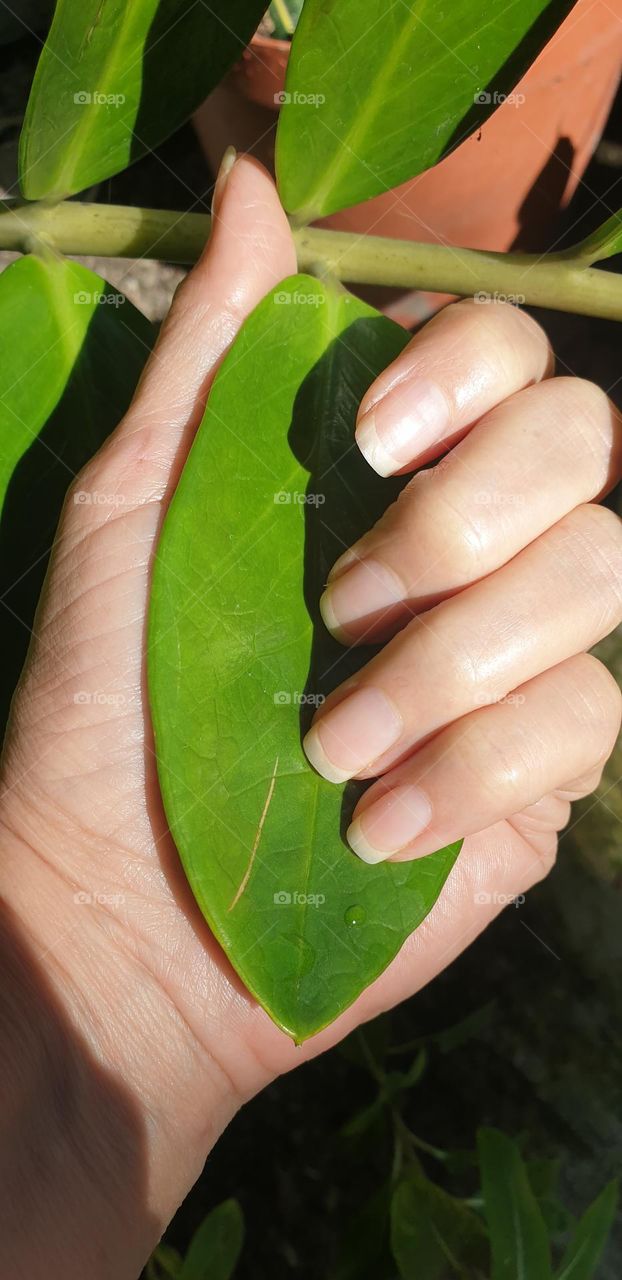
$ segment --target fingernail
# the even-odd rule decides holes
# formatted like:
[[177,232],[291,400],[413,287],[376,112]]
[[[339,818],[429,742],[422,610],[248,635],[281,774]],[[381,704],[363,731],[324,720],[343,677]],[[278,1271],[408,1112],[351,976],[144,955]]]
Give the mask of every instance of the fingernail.
[[446,398],[438,385],[426,379],[411,382],[407,381],[387,394],[358,422],[355,434],[358,445],[369,464],[379,475],[386,477],[406,466],[423,450],[443,436],[449,426],[450,414]]
[[432,816],[430,801],[423,791],[414,786],[406,785],[397,787],[383,796],[353,821],[347,832],[347,839],[350,846],[360,859],[369,864],[378,864],[403,849],[414,840],[429,826]]
[[403,584],[394,572],[372,558],[354,564],[335,580],[329,583],[320,600],[320,610],[326,626],[333,635],[340,637],[354,624],[365,620],[369,626],[389,620],[390,616],[406,600],[406,592]]
[[328,781],[336,783],[344,782],[371,764],[398,741],[402,731],[402,723],[398,711],[380,689],[362,688],[354,691],[333,709],[322,716],[307,734],[303,742],[303,748],[312,766]]
[[212,218],[216,216],[222,200],[228,179],[237,159],[237,154],[236,150],[233,146],[229,146],[224,152],[216,180],[213,193],[211,210]]
[[363,558],[364,554],[363,538],[360,541],[340,555],[333,565],[328,575],[327,581],[330,584],[344,573],[348,569]]

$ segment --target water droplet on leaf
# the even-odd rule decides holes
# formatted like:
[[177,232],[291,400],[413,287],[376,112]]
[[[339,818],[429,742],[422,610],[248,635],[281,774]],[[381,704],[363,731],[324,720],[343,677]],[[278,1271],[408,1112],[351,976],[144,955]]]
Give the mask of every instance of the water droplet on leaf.
[[364,907],[360,905],[353,905],[348,907],[344,915],[344,921],[349,926],[356,926],[365,922],[366,918],[366,912]]

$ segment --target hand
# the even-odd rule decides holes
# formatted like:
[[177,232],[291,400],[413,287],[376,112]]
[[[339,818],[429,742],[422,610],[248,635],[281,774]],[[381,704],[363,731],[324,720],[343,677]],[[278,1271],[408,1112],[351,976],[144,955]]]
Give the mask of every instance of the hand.
[[366,459],[382,476],[410,470],[444,454],[437,465],[415,476],[377,525],[335,563],[320,605],[325,622],[336,637],[351,645],[392,638],[358,675],[335,691],[319,712],[304,744],[309,760],[329,781],[380,777],[362,796],[347,835],[352,848],[365,862],[421,857],[465,835],[464,862],[494,823],[503,840],[514,832],[542,859],[554,857],[558,830],[568,822],[571,801],[595,789],[620,727],[620,693],[604,666],[585,652],[622,620],[622,526],[614,513],[595,504],[622,475],[622,420],[605,394],[589,382],[552,376],[552,356],[544,333],[527,315],[506,304],[468,302],[451,306],[438,315],[370,389],[361,406],[356,435]]
[[[241,986],[201,918],[187,887],[161,809],[144,687],[144,632],[150,570],[162,518],[200,417],[216,366],[242,321],[267,290],[296,268],[290,231],[269,179],[256,163],[244,158],[218,184],[214,232],[202,260],[182,286],[127,416],[78,479],[74,490],[115,495],[115,504],[66,504],[25,670],[15,700],[3,758],[2,826],[5,836],[0,887],[6,906],[0,938],[0,964],[11,977],[0,986],[0,1183],[10,1191],[0,1201],[0,1271],[17,1279],[48,1280],[52,1258],[56,1274],[133,1280],[164,1226],[196,1177],[209,1148],[239,1104],[280,1073],[334,1043],[353,1027],[420,987],[460,952],[512,895],[521,893],[547,871],[553,859],[553,830],[565,816],[565,803],[493,825],[469,838],[436,908],[380,980],[338,1022],[299,1051],[280,1033]],[[543,336],[510,308],[489,308],[496,328],[473,307],[458,306],[430,326],[405,358],[457,373],[446,388],[460,391],[461,427],[549,367]],[[569,509],[604,487],[613,471],[612,421],[595,389],[567,383],[561,411],[550,383],[546,430],[551,442],[573,429],[572,441],[554,453],[558,473],[533,505],[533,523],[558,521],[563,494]],[[609,516],[581,507],[592,521],[580,530],[556,525],[559,573],[581,575],[582,597],[593,601],[620,546]],[[426,501],[424,592],[443,596],[492,567],[483,555],[477,571],[451,554],[434,578],[432,542],[441,554],[452,513],[446,481],[416,481]],[[444,640],[426,650],[428,696],[419,686],[417,720],[427,734],[458,703],[449,683],[455,653]],[[612,740],[617,712],[609,678],[589,660],[577,707],[587,741],[600,714],[599,760]],[[477,491],[505,492],[500,466],[506,458],[491,425],[484,459],[476,430],[468,440]],[[505,674],[511,653],[529,652],[530,631],[518,645],[510,632],[510,600],[496,609],[487,663]],[[478,514],[496,523],[500,564],[525,537],[524,512],[493,504]],[[581,649],[597,632],[580,605],[568,621]],[[485,618],[483,603],[468,633],[460,633],[464,661],[483,652],[475,627]],[[610,579],[600,604],[601,633],[617,616]],[[567,625],[551,615],[546,652],[554,654]],[[535,575],[523,599],[532,623],[539,578]],[[408,630],[385,651],[388,671],[397,646],[410,642]],[[472,591],[493,590],[493,578],[454,600],[466,603]],[[535,427],[531,414],[521,418],[520,439]],[[498,410],[499,419],[516,411],[517,398]],[[398,509],[415,517],[416,505],[404,500]],[[436,493],[448,495],[434,517]],[[398,671],[395,687],[410,687]],[[407,698],[395,702],[407,717]]]

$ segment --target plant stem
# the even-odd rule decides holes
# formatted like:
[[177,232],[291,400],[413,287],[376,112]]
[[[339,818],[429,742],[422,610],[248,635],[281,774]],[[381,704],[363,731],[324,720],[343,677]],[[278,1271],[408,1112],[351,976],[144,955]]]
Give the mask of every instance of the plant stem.
[[285,0],[272,0],[271,7],[277,15],[284,30],[287,35],[292,36],[294,29],[294,23],[286,5]]
[[[380,285],[470,296],[480,293],[490,297],[502,295],[512,301],[622,321],[622,276],[582,265],[565,253],[544,255],[504,254],[306,227],[293,230],[300,270],[325,273],[352,284]],[[82,256],[149,258],[189,264],[197,260],[209,235],[210,220],[207,215],[68,201],[53,205],[42,203],[0,203],[0,248],[28,252],[44,244],[59,252]]]

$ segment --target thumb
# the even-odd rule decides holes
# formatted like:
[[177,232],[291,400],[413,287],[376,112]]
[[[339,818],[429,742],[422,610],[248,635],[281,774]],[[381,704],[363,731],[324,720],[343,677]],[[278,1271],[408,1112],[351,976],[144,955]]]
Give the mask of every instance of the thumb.
[[124,494],[124,506],[161,499],[175,483],[204,410],[207,394],[218,366],[246,317],[269,291],[286,276],[296,271],[296,255],[290,228],[269,174],[255,159],[230,152],[225,155],[216,184],[211,235],[201,258],[177,291],[169,313],[126,416],[98,454],[98,480],[102,478],[100,466],[105,470],[106,482],[132,488]]
[[[273,286],[297,268],[290,228],[270,176],[254,159],[244,156],[224,164],[218,179],[211,236],[200,260],[179,289],[126,416],[107,441],[76,479],[65,504],[37,617],[22,686],[42,681],[64,706],[62,684],[70,685],[77,670],[97,669],[98,690],[120,690],[129,706],[131,688],[141,700],[141,618],[147,605],[150,557],[161,521],[162,509],[173,490],[201,416],[214,372],[247,315]],[[95,714],[91,706],[72,708],[73,717]],[[81,505],[89,492],[111,500]],[[26,724],[28,698],[20,698],[22,721]],[[33,698],[31,704],[40,715],[41,699]]]

